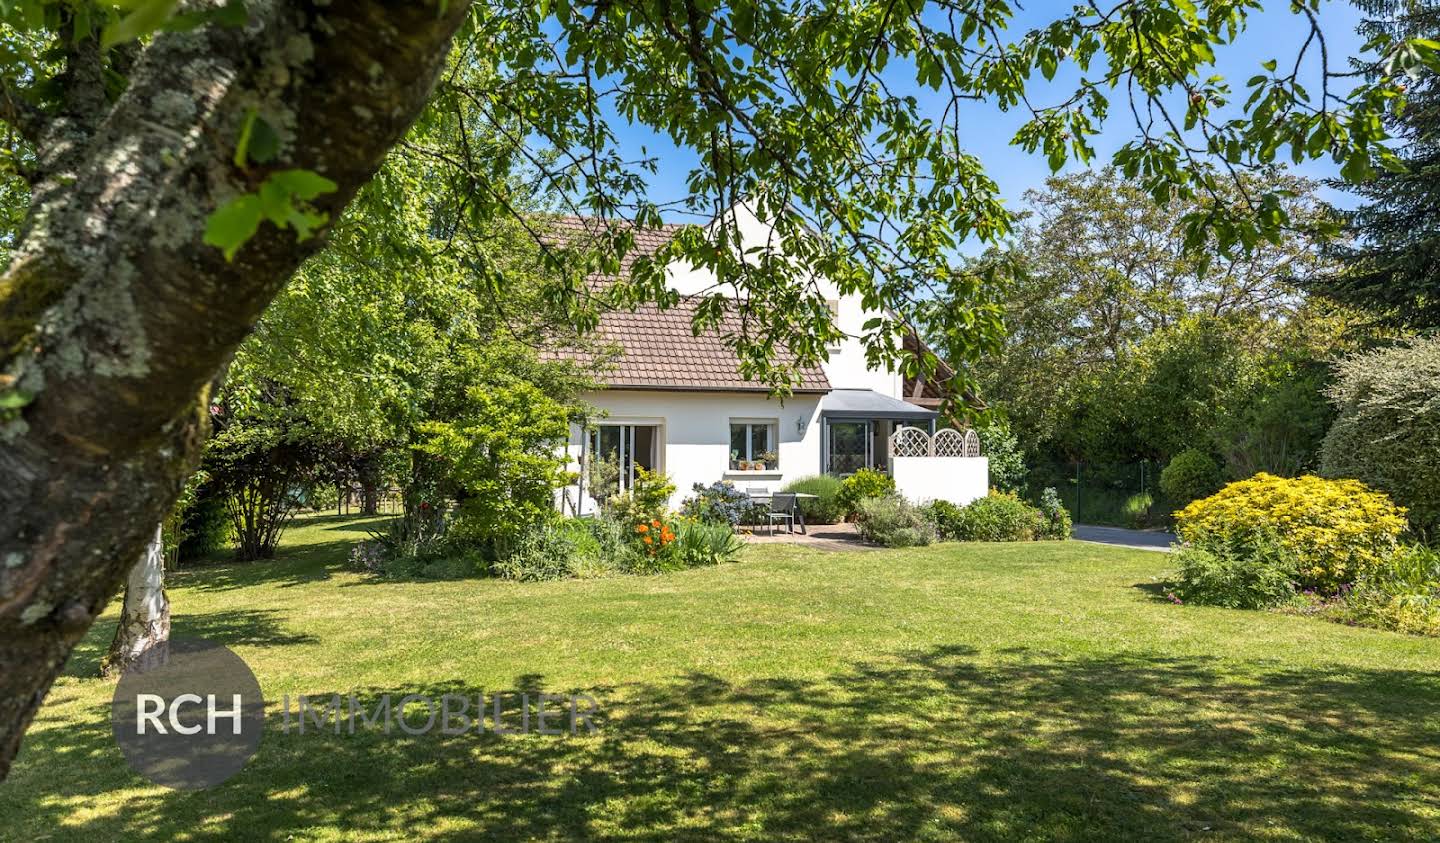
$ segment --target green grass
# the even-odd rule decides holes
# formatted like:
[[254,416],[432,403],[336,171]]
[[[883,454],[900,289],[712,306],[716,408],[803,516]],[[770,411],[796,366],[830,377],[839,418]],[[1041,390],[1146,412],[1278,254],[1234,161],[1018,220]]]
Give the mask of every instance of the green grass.
[[[774,544],[751,549],[741,563],[656,577],[526,584],[493,581],[377,582],[339,568],[348,544],[364,535],[362,522],[317,518],[291,533],[281,558],[269,563],[220,566],[177,574],[171,587],[176,635],[199,634],[227,643],[255,669],[274,718],[257,757],[236,778],[209,792],[167,792],[129,772],[109,733],[107,704],[113,685],[92,677],[113,627],[114,610],[90,633],[39,714],[8,782],[0,786],[0,836],[9,839],[143,839],[404,840],[420,838],[859,839],[1434,839],[1440,829],[1440,642],[1274,614],[1174,606],[1157,597],[1152,582],[1166,569],[1165,555],[1085,544],[941,545],[915,550],[833,554]],[[594,737],[281,734],[278,722],[280,696],[351,691],[362,693],[521,690],[590,693],[602,702],[601,732]]]

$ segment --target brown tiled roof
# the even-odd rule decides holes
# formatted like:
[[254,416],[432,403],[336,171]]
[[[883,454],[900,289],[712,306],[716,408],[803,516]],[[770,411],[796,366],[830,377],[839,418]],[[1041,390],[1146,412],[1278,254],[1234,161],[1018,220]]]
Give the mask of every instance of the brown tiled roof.
[[[546,229],[541,237],[582,249],[590,241],[604,233],[606,224],[597,218],[574,216],[558,216],[544,220]],[[628,275],[635,261],[639,257],[652,254],[671,239],[683,226],[676,224],[663,224],[659,229],[634,229],[635,246],[621,260],[621,275]],[[608,225],[618,230],[623,230],[631,227],[627,221],[611,221]]]
[[[684,299],[666,311],[651,303],[632,310],[613,310],[603,313],[592,338],[600,344],[618,346],[623,352],[612,370],[602,378],[609,388],[624,389],[703,391],[769,391],[765,383],[743,379],[735,352],[725,344],[725,337],[739,335],[742,325],[739,315],[729,311],[718,327],[695,336],[691,324],[699,302]],[[622,273],[628,273],[636,257],[652,253],[667,242],[681,226],[668,224],[659,230],[636,231],[636,243],[622,264]],[[582,238],[595,235],[600,229],[598,221],[580,217],[561,217],[550,222],[557,234]],[[825,393],[832,388],[819,365],[800,369],[800,383],[792,389],[797,393]],[[793,363],[794,356],[782,350],[777,356],[776,363]],[[602,285],[606,279],[591,279]]]
[[[618,345],[625,350],[615,370],[604,378],[610,388],[733,391],[769,391],[764,383],[744,379],[739,372],[738,357],[724,342],[725,337],[737,335],[742,328],[739,314],[728,312],[718,329],[694,335],[691,324],[698,302],[683,300],[676,306],[663,311],[653,304],[641,306],[634,311],[616,310],[603,315],[596,333],[597,340]],[[800,370],[801,382],[792,389],[797,393],[822,393],[830,391],[830,385],[821,367],[811,366]],[[776,363],[793,363],[794,356],[782,351],[777,357]]]

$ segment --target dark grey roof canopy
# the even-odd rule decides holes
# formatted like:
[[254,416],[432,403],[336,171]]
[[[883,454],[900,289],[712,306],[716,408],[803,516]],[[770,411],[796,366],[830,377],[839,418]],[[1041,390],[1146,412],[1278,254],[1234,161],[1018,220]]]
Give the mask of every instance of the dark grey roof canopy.
[[883,419],[893,419],[923,421],[938,418],[937,412],[866,389],[834,389],[823,397],[820,403],[821,414],[830,418]]

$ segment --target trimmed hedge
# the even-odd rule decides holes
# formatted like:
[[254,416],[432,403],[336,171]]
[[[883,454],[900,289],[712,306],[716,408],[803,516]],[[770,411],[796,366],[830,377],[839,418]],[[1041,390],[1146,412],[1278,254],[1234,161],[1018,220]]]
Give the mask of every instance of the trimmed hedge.
[[1160,489],[1171,501],[1187,503],[1214,494],[1224,484],[1220,466],[1208,453],[1191,447],[1176,454],[1162,471],[1159,478]]

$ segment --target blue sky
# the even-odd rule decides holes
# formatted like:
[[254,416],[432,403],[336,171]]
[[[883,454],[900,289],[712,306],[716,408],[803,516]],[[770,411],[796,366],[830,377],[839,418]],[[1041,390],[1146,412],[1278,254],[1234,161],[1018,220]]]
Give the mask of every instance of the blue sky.
[[[971,103],[963,111],[972,127],[966,140],[969,151],[978,156],[1012,208],[1021,208],[1024,191],[1041,185],[1050,172],[1043,156],[1028,154],[1008,143],[1026,117],[1020,111],[1007,113],[988,103]],[[1288,0],[1266,0],[1267,10],[1251,15],[1248,26],[1235,43],[1218,51],[1215,71],[1232,83],[1232,99],[1244,100],[1244,81],[1262,71],[1261,62],[1275,57],[1283,67],[1292,62],[1308,30],[1304,18],[1290,13]],[[694,164],[694,157],[645,128],[625,125],[616,119],[614,127],[623,145],[633,150],[643,145],[660,160],[659,173],[650,179],[650,199],[661,203],[684,198],[686,174]],[[1326,38],[1333,68],[1343,68],[1345,57],[1357,54],[1363,41],[1354,32],[1361,15],[1349,2],[1323,2],[1319,16]],[[1095,142],[1098,164],[1107,161],[1112,153],[1135,135],[1135,126],[1127,111],[1117,107]],[[1048,22],[1071,6],[1071,2],[1031,0],[1018,13],[1011,30],[1015,35]],[[1052,84],[1035,86],[1033,101],[1042,104],[1061,99],[1077,76],[1060,73]],[[1308,163],[1296,169],[1304,175],[1321,178],[1337,174],[1328,160]],[[1346,194],[1325,190],[1324,198],[1342,205],[1350,204]],[[933,92],[913,88],[909,90],[922,100],[939,100]],[[1301,81],[1317,93],[1317,86],[1303,75]]]

